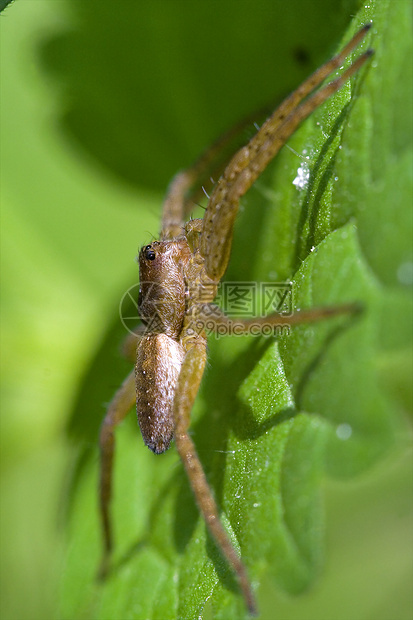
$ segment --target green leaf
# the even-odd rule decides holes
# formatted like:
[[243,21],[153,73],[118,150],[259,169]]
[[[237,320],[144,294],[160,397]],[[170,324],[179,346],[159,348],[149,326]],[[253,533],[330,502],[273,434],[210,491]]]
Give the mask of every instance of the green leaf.
[[[395,241],[403,226],[407,227],[405,203],[411,189],[408,162],[411,145],[395,140],[377,144],[378,126],[372,98],[384,80],[379,71],[383,38],[391,36],[388,25],[402,19],[386,19],[384,7],[375,16],[374,11],[356,17],[351,32],[371,16],[376,23],[372,41],[377,59],[310,119],[292,140],[294,151],[310,153],[310,181],[301,195],[292,184],[291,170],[297,165],[296,155],[284,150],[275,169],[273,193],[261,187],[245,200],[247,210],[253,201],[265,202],[260,242],[261,257],[256,258],[253,270],[265,279],[288,277],[300,265],[294,279],[295,302],[299,308],[358,300],[365,304],[364,316],[341,318],[315,326],[303,326],[269,346],[245,341],[230,345],[225,341],[211,343],[211,360],[219,369],[206,375],[192,432],[206,471],[222,510],[222,518],[235,545],[240,549],[254,581],[265,571],[273,575],[280,587],[295,595],[309,585],[323,564],[323,515],[320,486],[324,470],[334,476],[351,476],[373,465],[391,446],[400,423],[398,406],[381,385],[378,361],[385,355],[380,338],[380,310],[391,293],[385,284],[402,287],[397,280],[397,267],[409,260],[408,243]],[[116,556],[120,565],[102,593],[95,593],[93,617],[160,617],[192,617],[198,617],[211,594],[216,617],[243,616],[234,579],[205,530],[174,455],[164,457],[163,482],[148,477],[152,497],[148,497],[136,453],[120,445],[117,465],[115,511],[116,530],[124,535]],[[236,242],[228,278],[234,279],[237,269],[242,274],[244,248]],[[389,163],[384,178],[372,169],[378,148]],[[138,502],[148,529],[142,532],[142,517],[126,515],[126,507]],[[264,346],[266,350],[254,370],[247,371]],[[131,540],[132,532],[137,542],[124,553],[124,540]],[[234,400],[236,385],[247,375]],[[73,594],[73,584],[69,578],[65,588]],[[240,224],[242,238],[248,214]],[[396,194],[390,180],[398,178]],[[401,216],[396,220],[390,202]],[[144,488],[136,490],[136,476]],[[174,472],[166,475],[173,460]],[[74,510],[73,524],[80,519]]]
[[[223,340],[210,342],[211,361],[194,414],[192,433],[205,469],[222,511],[222,518],[256,585],[264,574],[271,574],[279,586],[294,596],[307,588],[324,564],[323,513],[320,484],[325,472],[335,477],[351,477],[371,467],[391,448],[401,427],[400,406],[391,390],[383,389],[381,378],[388,359],[382,314],[396,300],[409,301],[399,267],[411,261],[410,247],[403,232],[409,225],[406,202],[411,192],[411,144],[387,130],[392,121],[381,113],[376,92],[383,88],[387,109],[394,110],[390,96],[397,90],[398,70],[391,69],[394,85],[384,88],[383,45],[401,44],[398,31],[405,6],[383,5],[361,10],[344,39],[366,21],[375,20],[370,42],[376,52],[375,60],[309,119],[290,142],[294,152],[284,149],[275,165],[245,200],[227,279],[244,279],[247,273],[269,282],[293,276],[295,304],[301,308],[355,301],[364,302],[363,316],[341,317],[315,325],[298,327],[274,344],[244,338],[234,343]],[[93,566],[86,571],[81,555],[69,558],[64,590],[69,604],[63,604],[64,617],[79,617],[79,609],[89,609],[84,617],[160,617],[199,617],[209,597],[216,617],[243,617],[245,613],[233,575],[206,532],[175,454],[168,454],[157,462],[120,428],[115,484],[114,517],[118,540],[113,577],[101,589],[75,588],[69,570],[90,584]],[[291,182],[300,163],[295,153],[309,153],[310,180],[300,193]],[[73,540],[79,540],[85,505],[78,499],[71,515]],[[95,492],[89,480],[95,465],[82,473],[85,497]],[[247,234],[260,253],[253,253],[251,264],[245,266]],[[408,330],[392,337],[391,351],[397,355]],[[390,326],[395,335],[404,322]],[[399,59],[406,58],[406,52],[399,51]]]

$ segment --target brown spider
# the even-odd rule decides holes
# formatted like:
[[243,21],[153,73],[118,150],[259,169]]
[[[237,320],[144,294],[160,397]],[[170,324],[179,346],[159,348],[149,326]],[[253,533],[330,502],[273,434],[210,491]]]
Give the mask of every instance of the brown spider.
[[184,224],[192,203],[186,199],[187,192],[198,182],[203,171],[215,156],[219,143],[207,152],[192,168],[179,174],[173,179],[164,202],[160,239],[143,247],[139,254],[140,290],[138,304],[142,324],[134,336],[136,359],[135,368],[125,380],[110,404],[100,432],[101,463],[100,502],[104,542],[104,555],[101,572],[106,574],[112,541],[109,507],[111,495],[114,443],[114,430],[136,402],[138,419],[144,442],[155,453],[161,453],[168,449],[173,438],[185,468],[199,508],[215,541],[235,573],[250,613],[257,613],[254,597],[246,571],[219,518],[219,511],[201,465],[193,442],[188,433],[191,410],[201,382],[206,360],[206,324],[218,326],[237,326],[239,333],[246,332],[251,324],[289,325],[316,320],[354,309],[351,305],[310,310],[289,316],[273,314],[263,318],[248,320],[232,320],[212,305],[218,285],[226,270],[230,257],[233,228],[241,197],[245,194],[303,120],[340,88],[369,58],[373,51],[367,50],[340,76],[313,93],[331,73],[339,68],[353,49],[361,42],[371,25],[365,25],[337,56],[327,62],[312,75],[278,107],[249,142],[232,157],[212,193],[203,219],[193,219]]

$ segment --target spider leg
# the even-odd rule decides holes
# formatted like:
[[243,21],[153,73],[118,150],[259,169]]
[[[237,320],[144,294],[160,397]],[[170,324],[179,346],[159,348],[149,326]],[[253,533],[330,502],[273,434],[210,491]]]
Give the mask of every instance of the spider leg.
[[131,332],[130,332],[123,342],[121,349],[122,354],[126,359],[132,363],[136,362],[137,347],[140,341],[146,332],[147,328],[144,324],[140,324]]
[[345,314],[358,314],[362,309],[361,304],[357,303],[342,304],[334,306],[328,306],[299,311],[289,315],[273,313],[263,317],[257,317],[246,319],[235,319],[227,316],[219,307],[214,304],[205,304],[199,308],[199,316],[198,320],[203,327],[209,331],[218,331],[222,336],[222,327],[224,326],[228,334],[235,334],[240,335],[250,333],[251,326],[257,327],[285,325],[291,326],[306,323],[310,323]]
[[201,156],[195,164],[199,172],[196,185],[187,197],[185,201],[184,209],[187,216],[190,213],[194,206],[204,195],[202,184],[214,183],[212,179],[219,179],[230,159],[233,155],[245,142],[245,136],[243,140],[243,131],[247,130],[256,132],[255,122],[265,120],[273,110],[275,104],[268,103],[268,104],[241,119],[212,144]]
[[161,225],[161,232],[160,236],[161,240],[167,240],[172,239],[181,235],[183,231],[185,212],[184,207],[186,195],[198,177],[192,168],[178,173],[172,180],[168,188],[166,196],[163,205]]
[[186,470],[197,503],[211,534],[217,543],[224,556],[236,574],[244,597],[250,613],[257,613],[254,598],[245,568],[233,546],[219,518],[218,508],[211,491],[194,445],[188,434],[188,428],[192,406],[199,388],[203,373],[206,359],[206,350],[204,345],[195,345],[188,352],[184,359],[179,377],[174,400],[174,418],[176,447]]
[[313,74],[279,106],[248,144],[237,152],[230,162],[216,186],[210,199],[205,216],[200,248],[201,254],[205,259],[206,274],[215,281],[220,280],[225,272],[229,260],[234,223],[237,213],[240,199],[249,189],[301,123],[319,106],[341,87],[371,56],[373,50],[368,50],[360,56],[338,77],[311,95],[310,93],[316,88],[335,70],[339,68],[352,49],[362,40],[371,25],[367,25],[359,31],[342,51]]
[[[182,230],[185,220],[193,209],[202,194],[202,190],[199,186],[203,181],[207,181],[210,176],[218,178],[238,146],[233,144],[236,137],[240,135],[243,129],[253,124],[256,119],[264,117],[270,110],[270,106],[266,106],[244,118],[216,140],[195,162],[191,167],[177,174],[171,181],[163,205],[162,226],[161,239],[171,239],[182,234]],[[197,188],[196,192],[191,192],[195,185]],[[224,151],[224,157],[220,156]]]
[[112,532],[110,519],[109,508],[111,497],[113,460],[115,443],[114,432],[115,427],[124,419],[135,403],[136,396],[135,389],[135,373],[133,369],[115,395],[108,408],[107,413],[103,421],[100,432],[100,485],[99,489],[100,505],[100,511],[102,526],[104,546],[103,557],[99,573],[100,577],[104,577],[107,573],[108,569],[109,558],[112,548]]

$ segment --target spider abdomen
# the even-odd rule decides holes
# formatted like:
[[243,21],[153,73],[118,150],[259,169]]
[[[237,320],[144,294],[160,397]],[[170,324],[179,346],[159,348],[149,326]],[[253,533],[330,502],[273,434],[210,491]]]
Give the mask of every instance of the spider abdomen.
[[139,343],[135,368],[136,388],[136,401],[138,421],[144,442],[154,453],[161,453],[167,450],[172,440],[174,431],[173,414],[173,399],[179,374],[184,356],[184,350],[181,344],[165,334],[145,335]]

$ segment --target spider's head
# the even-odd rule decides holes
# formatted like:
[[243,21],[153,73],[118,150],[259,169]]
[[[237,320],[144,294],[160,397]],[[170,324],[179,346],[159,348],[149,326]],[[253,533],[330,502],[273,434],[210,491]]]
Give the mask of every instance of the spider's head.
[[190,256],[190,251],[184,237],[178,240],[171,240],[155,241],[142,247],[139,254],[140,288],[138,302],[138,308],[142,321],[151,329],[159,333],[164,333],[172,337],[177,337],[181,329],[185,310],[185,292],[184,267]]

